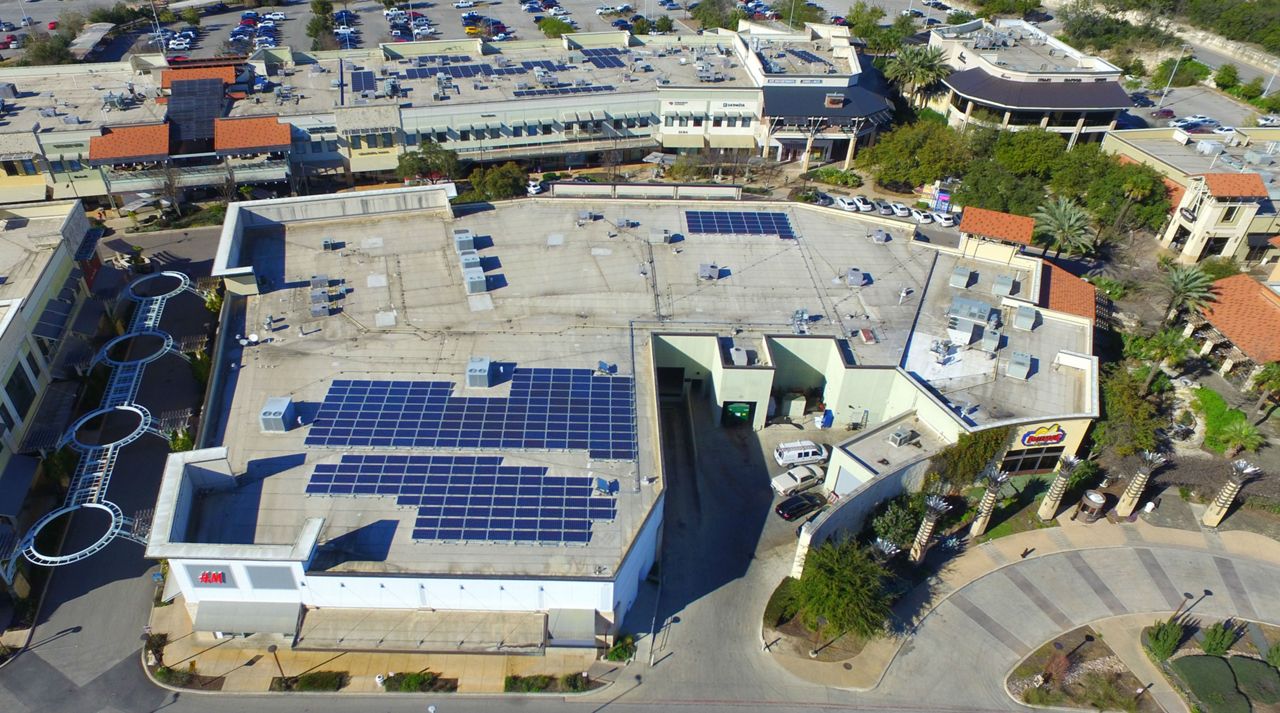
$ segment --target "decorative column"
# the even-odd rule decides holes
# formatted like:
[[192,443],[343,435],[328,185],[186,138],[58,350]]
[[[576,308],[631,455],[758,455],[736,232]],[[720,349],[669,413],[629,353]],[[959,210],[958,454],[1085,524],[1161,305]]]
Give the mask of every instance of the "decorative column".
[[1049,521],[1055,518],[1068,485],[1071,476],[1080,463],[1080,459],[1069,455],[1063,455],[1059,462],[1059,469],[1052,483],[1037,512],[1039,519],[1043,521]]
[[927,553],[934,530],[941,515],[951,508],[942,497],[934,495],[926,498],[926,513],[914,540],[910,553],[910,558],[913,563],[921,563]]
[[1202,517],[1202,522],[1206,527],[1213,528],[1218,527],[1232,505],[1242,486],[1261,472],[1260,468],[1242,459],[1231,462],[1232,473]]
[[1140,501],[1146,485],[1153,472],[1166,462],[1165,456],[1151,451],[1143,451],[1141,455],[1142,463],[1130,480],[1116,507],[1116,515],[1123,518],[1129,517],[1137,507]]
[[987,486],[979,506],[977,515],[970,529],[970,537],[975,538],[983,534],[987,528],[994,509],[999,492],[1010,477],[1008,473],[990,471],[986,477]]

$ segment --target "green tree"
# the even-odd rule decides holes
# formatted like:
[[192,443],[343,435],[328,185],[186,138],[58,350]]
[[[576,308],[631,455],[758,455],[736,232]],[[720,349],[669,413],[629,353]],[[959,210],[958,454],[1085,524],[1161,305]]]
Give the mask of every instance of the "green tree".
[[398,162],[397,175],[403,179],[426,179],[433,183],[443,180],[452,180],[461,176],[461,164],[456,152],[445,148],[435,142],[423,141],[418,149],[401,154]]
[[651,30],[651,25],[648,19],[641,17],[634,21],[631,32],[634,35],[649,35]]
[[85,16],[79,12],[72,10],[68,10],[59,13],[58,20],[58,33],[66,35],[73,40],[83,30],[85,23]]
[[330,38],[334,28],[333,5],[329,0],[311,0],[310,5],[312,16],[308,21],[306,28],[306,33],[315,43]]
[[698,21],[702,28],[717,28],[736,29],[738,21],[746,17],[744,12],[736,8],[735,4],[727,0],[702,0],[689,12],[690,16]]
[[1256,76],[1248,82],[1240,86],[1238,90],[1241,97],[1246,100],[1251,101],[1262,96],[1264,89],[1262,76]]
[[970,12],[962,10],[953,10],[947,15],[946,22],[947,25],[957,25],[967,23],[977,19],[977,16]]
[[1022,131],[1002,132],[996,142],[994,150],[994,158],[997,163],[1018,176],[1035,176],[1043,181],[1049,178],[1054,169],[1066,153],[1066,140],[1059,134],[1036,128]]
[[862,638],[873,638],[883,634],[885,624],[891,613],[891,597],[885,586],[886,572],[866,550],[849,538],[839,542],[827,542],[810,550],[806,558],[802,575],[795,586],[797,602],[804,622],[812,628],[820,617],[826,620],[832,634],[849,633]]
[[888,61],[885,68],[885,76],[896,83],[914,107],[919,104],[928,88],[949,74],[951,70],[945,63],[945,54],[940,47],[912,45],[901,47],[895,56]]
[[674,31],[674,22],[668,15],[661,15],[654,22],[654,30],[660,33],[668,33]]
[[1107,165],[1107,170],[1090,183],[1087,192],[1085,203],[1099,224],[1111,223],[1111,230],[1117,233],[1126,228],[1141,226],[1152,228],[1157,227],[1166,219],[1169,209],[1166,187],[1160,174],[1144,164],[1128,163],[1122,164],[1112,158]]
[[1156,431],[1162,424],[1152,403],[1145,398],[1135,375],[1121,365],[1110,365],[1104,370],[1101,385],[1103,412],[1094,432],[1094,439],[1102,447],[1111,449],[1117,456],[1129,456],[1144,450],[1152,450],[1157,446]]
[[1079,144],[1070,151],[1064,152],[1054,163],[1048,187],[1056,195],[1078,200],[1084,197],[1090,185],[1100,176],[1109,171],[1115,159],[1101,150],[1101,143]]
[[1161,367],[1166,364],[1175,369],[1181,366],[1193,350],[1193,340],[1183,337],[1179,329],[1165,329],[1147,338],[1136,341],[1135,353],[1144,361],[1148,362],[1150,367],[1142,387],[1142,394],[1149,393],[1154,380],[1162,371]]
[[784,2],[774,3],[770,8],[779,15],[785,23],[794,28],[803,28],[806,23],[821,24],[827,22],[827,12],[819,6],[798,2]]
[[958,204],[1023,215],[1031,215],[1046,200],[1042,182],[1034,176],[1018,176],[992,160],[978,160],[968,166],[962,182],[953,197]]
[[1250,389],[1258,394],[1259,398],[1254,407],[1254,411],[1261,414],[1260,423],[1266,420],[1267,414],[1263,411],[1280,396],[1280,362],[1270,362],[1262,367],[1254,377],[1250,385]]
[[877,538],[883,538],[903,548],[910,547],[923,516],[923,507],[913,507],[918,501],[907,494],[885,502],[881,512],[873,516],[871,522],[872,530]]
[[1203,637],[1200,644],[1202,650],[1206,655],[1215,656],[1224,656],[1239,637],[1237,629],[1226,621],[1222,621],[1207,627],[1203,629]]
[[1063,196],[1059,196],[1054,200],[1043,205],[1032,216],[1036,221],[1037,236],[1056,251],[1055,258],[1065,249],[1069,254],[1086,255],[1094,251],[1096,244],[1096,235],[1090,224],[1088,213],[1078,204],[1072,200]]
[[201,24],[202,16],[200,11],[198,8],[190,7],[182,10],[180,16],[183,21],[188,25],[197,27]]
[[1213,281],[1241,273],[1240,264],[1233,258],[1218,256],[1203,260],[1198,263],[1203,272]]
[[487,168],[475,168],[468,179],[473,189],[481,194],[488,200],[501,200],[511,198],[524,193],[528,175],[524,169],[513,162],[508,162],[499,166]]
[[864,150],[857,159],[858,165],[871,171],[881,185],[918,186],[930,183],[941,178],[960,174],[969,160],[968,144],[959,133],[943,124],[932,122],[917,122],[901,126],[883,135],[875,145]]
[[1266,439],[1255,425],[1244,419],[1237,419],[1224,425],[1219,432],[1218,439],[1225,449],[1224,455],[1229,459],[1233,458],[1244,450],[1257,451],[1266,443]]
[[1162,286],[1169,296],[1168,307],[1166,313],[1165,324],[1172,323],[1182,311],[1197,311],[1213,301],[1212,281],[1197,265],[1175,265],[1166,272],[1162,279]]
[[543,31],[544,35],[549,38],[559,38],[566,34],[571,34],[576,30],[566,21],[556,17],[547,17],[538,22],[539,29]]
[[1214,83],[1219,89],[1228,90],[1235,87],[1239,84],[1239,73],[1235,64],[1227,63],[1220,66],[1214,76]]
[[60,34],[50,35],[43,33],[32,33],[24,45],[24,54],[18,64],[35,65],[41,66],[46,65],[69,64],[75,61],[70,51],[70,40],[65,36]]
[[1161,663],[1169,659],[1181,644],[1184,633],[1184,628],[1182,624],[1170,619],[1155,622],[1147,631],[1147,640],[1146,647],[1152,658]]
[[883,7],[869,4],[863,0],[857,0],[849,9],[845,17],[847,26],[852,36],[865,39],[876,33],[880,28],[880,21],[887,15]]
[[1191,86],[1209,77],[1212,72],[1210,67],[1191,58],[1185,57],[1179,62],[1176,57],[1167,59],[1158,65],[1149,82],[1150,86],[1164,87],[1169,82],[1172,73],[1172,87],[1182,87]]

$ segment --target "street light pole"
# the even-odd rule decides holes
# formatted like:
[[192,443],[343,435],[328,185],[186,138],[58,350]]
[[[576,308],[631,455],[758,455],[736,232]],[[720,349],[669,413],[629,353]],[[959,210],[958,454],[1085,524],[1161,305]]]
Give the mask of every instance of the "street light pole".
[[1156,111],[1159,111],[1162,106],[1170,88],[1173,80],[1180,65],[1181,61],[1190,45],[1182,45],[1179,57],[1175,64],[1159,101],[1156,107]]
[[268,652],[271,653],[274,659],[283,685],[285,676],[277,654],[278,646],[274,644],[272,644],[267,647]]

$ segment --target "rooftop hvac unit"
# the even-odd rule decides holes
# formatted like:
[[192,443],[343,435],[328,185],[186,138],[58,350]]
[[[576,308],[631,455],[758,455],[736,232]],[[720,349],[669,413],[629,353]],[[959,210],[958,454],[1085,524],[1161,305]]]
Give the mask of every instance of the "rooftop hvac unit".
[[981,341],[981,349],[985,351],[994,353],[998,350],[1001,337],[1000,331],[996,329],[985,329]]
[[294,407],[291,397],[270,397],[260,412],[260,427],[263,432],[274,433],[283,433],[288,431],[291,424],[295,422]]
[[666,229],[654,229],[649,231],[649,242],[652,244],[668,244],[672,242],[672,233]]
[[849,268],[846,274],[846,282],[849,287],[860,287],[864,285],[866,280],[865,274],[860,270],[856,268]]
[[1032,360],[1032,355],[1022,352],[1014,352],[1007,366],[1007,375],[1012,378],[1023,380],[1028,380],[1031,374]]
[[1254,150],[1246,150],[1243,156],[1245,164],[1260,165],[1271,165],[1274,161],[1274,157],[1267,152]]
[[973,271],[963,266],[956,266],[952,272],[949,280],[949,284],[952,288],[961,289],[968,289]]
[[18,91],[15,84],[7,82],[0,82],[0,98],[7,99],[14,99],[18,98]]
[[1016,309],[1013,322],[1013,328],[1024,331],[1031,331],[1035,327],[1038,317],[1038,310],[1028,305],[1021,305]]
[[750,365],[750,359],[747,349],[740,347],[732,347],[730,350],[731,363],[735,366],[746,366]]
[[999,275],[995,280],[992,287],[992,294],[999,296],[1009,296],[1013,294],[1015,285],[1015,281],[1013,277],[1008,275]]
[[463,278],[467,294],[479,294],[487,292],[487,280],[484,271],[479,267],[471,267],[463,270]]
[[479,268],[481,265],[481,259],[477,251],[473,249],[466,249],[459,252],[460,263],[464,272],[470,268]]
[[918,437],[918,433],[913,430],[905,428],[900,428],[893,431],[888,437],[888,442],[895,447],[901,447],[909,444],[915,441]]
[[719,276],[719,268],[717,265],[704,263],[699,265],[698,280],[712,281],[717,280]]
[[475,247],[475,239],[470,229],[456,229],[453,231],[455,250],[460,253],[464,250],[473,250]]
[[1197,140],[1195,149],[1198,154],[1209,156],[1214,156],[1222,153],[1225,147],[1221,141],[1205,140]]
[[330,308],[327,303],[321,304],[316,304],[314,303],[310,305],[310,315],[313,317],[325,317],[330,315]]
[[486,357],[473,357],[469,360],[466,372],[466,383],[468,387],[486,388],[492,386],[492,372],[490,359]]

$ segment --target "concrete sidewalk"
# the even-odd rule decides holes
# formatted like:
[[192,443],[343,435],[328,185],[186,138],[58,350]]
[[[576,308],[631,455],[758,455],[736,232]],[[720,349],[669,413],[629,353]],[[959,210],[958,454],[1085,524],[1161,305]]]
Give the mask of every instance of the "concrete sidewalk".
[[[1134,522],[1111,523],[1105,520],[1090,524],[1070,520],[1066,512],[1058,518],[1059,527],[1022,532],[969,548],[952,560],[927,584],[933,591],[925,593],[919,588],[908,594],[900,604],[915,611],[914,617],[904,623],[908,636],[883,638],[868,643],[858,655],[848,661],[820,662],[784,653],[782,647],[771,648],[774,660],[790,673],[805,681],[848,690],[869,691],[877,687],[895,660],[907,650],[917,627],[954,593],[981,578],[1009,565],[1054,554],[1074,551],[1138,546],[1180,548],[1216,555],[1244,558],[1280,566],[1280,548],[1274,540],[1255,533],[1239,531],[1192,530],[1158,527],[1140,518]],[[1133,653],[1126,657],[1116,650],[1140,678],[1152,679],[1155,674],[1139,671],[1143,661],[1148,663],[1135,640]],[[1153,679],[1159,688],[1168,688],[1161,676]],[[1134,616],[1145,621],[1136,630],[1150,623],[1143,614]],[[1170,713],[1186,709],[1166,706]],[[1152,693],[1164,704],[1162,694]],[[1108,640],[1115,648],[1124,646]],[[1167,695],[1180,699],[1174,691]],[[1129,665],[1129,658],[1140,659]],[[1028,551],[1025,561],[1021,554]]]
[[1185,701],[1143,650],[1140,639],[1142,630],[1153,623],[1151,617],[1139,614],[1123,616],[1096,622],[1093,627],[1125,666],[1148,688],[1147,693],[1168,713],[1190,713]]
[[547,648],[539,655],[453,654],[444,653],[412,654],[389,652],[341,651],[298,651],[281,644],[277,652],[280,667],[266,648],[269,642],[255,638],[229,638],[217,640],[208,635],[194,633],[186,605],[180,596],[169,605],[151,609],[150,631],[169,635],[162,659],[169,668],[184,670],[194,661],[197,674],[223,678],[221,692],[261,693],[270,690],[271,679],[281,675],[294,676],[311,671],[330,670],[347,672],[351,680],[342,693],[368,693],[381,691],[374,677],[381,673],[430,671],[445,679],[457,679],[459,693],[502,693],[506,676],[548,675],[558,677],[566,674],[588,672],[594,680],[611,680],[616,665],[597,661],[596,650]]

